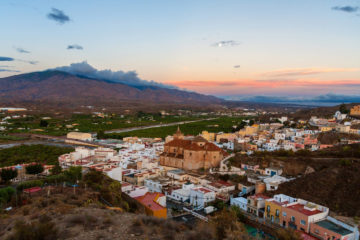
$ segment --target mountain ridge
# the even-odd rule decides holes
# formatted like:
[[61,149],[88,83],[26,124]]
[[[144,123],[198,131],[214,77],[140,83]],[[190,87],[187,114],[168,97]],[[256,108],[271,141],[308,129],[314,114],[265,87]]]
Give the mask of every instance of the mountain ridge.
[[224,100],[212,96],[175,89],[156,87],[158,86],[133,86],[122,83],[99,79],[95,79],[87,77],[56,70],[49,70],[45,71],[28,73],[10,76],[11,77],[0,78],[0,100],[2,104],[21,103],[49,103],[56,102],[71,106],[78,105],[114,105],[124,102],[163,104],[209,104],[221,104]]

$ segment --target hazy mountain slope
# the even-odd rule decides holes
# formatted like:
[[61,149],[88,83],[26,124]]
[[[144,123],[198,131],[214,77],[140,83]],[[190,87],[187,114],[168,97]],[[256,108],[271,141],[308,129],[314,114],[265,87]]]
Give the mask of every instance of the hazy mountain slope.
[[223,101],[215,97],[200,94],[192,92],[156,87],[134,87],[124,84],[111,82],[72,75],[64,72],[56,71],[44,71],[18,75],[0,79],[0,99],[1,103],[42,102],[55,102],[72,105],[77,104],[95,105],[104,104],[119,104],[124,101],[142,101],[147,103],[151,102],[156,103],[178,103],[182,104],[203,103],[220,103]]

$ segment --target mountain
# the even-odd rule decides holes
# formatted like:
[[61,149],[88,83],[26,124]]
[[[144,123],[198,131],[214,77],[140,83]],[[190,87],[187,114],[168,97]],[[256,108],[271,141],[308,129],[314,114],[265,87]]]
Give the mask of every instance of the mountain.
[[198,106],[207,106],[220,104],[225,101],[212,96],[174,89],[164,88],[153,86],[132,86],[124,84],[74,75],[61,71],[49,70],[48,71],[38,72],[16,75],[4,78],[0,78],[0,101],[2,105],[6,104],[16,106],[36,105],[69,108],[76,108],[82,105],[100,107],[121,107],[126,108],[134,106],[140,107],[152,106],[156,105],[161,106],[179,105]]

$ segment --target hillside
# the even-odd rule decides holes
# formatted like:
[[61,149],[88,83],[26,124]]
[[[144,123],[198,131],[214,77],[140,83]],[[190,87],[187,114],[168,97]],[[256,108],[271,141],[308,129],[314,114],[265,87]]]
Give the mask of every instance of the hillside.
[[267,192],[271,195],[280,193],[314,202],[328,207],[334,212],[339,215],[352,217],[356,216],[360,216],[360,208],[358,202],[360,198],[360,144],[353,144],[355,145],[339,146],[314,152],[304,151],[293,152],[289,151],[267,152],[259,152],[252,156],[245,156],[238,154],[232,161],[232,165],[238,166],[242,163],[248,163],[250,162],[259,164],[261,167],[276,166],[283,168],[283,174],[287,176],[296,177],[295,180],[281,184],[276,192]]
[[352,216],[350,217],[360,216],[360,208],[358,202],[360,198],[360,177],[359,173],[360,169],[360,163],[348,161],[333,167],[327,167],[318,171],[305,175],[293,181],[281,184],[276,192],[292,196],[298,198],[302,198],[328,207],[337,214],[344,216]]
[[0,100],[2,104],[6,104],[14,106],[19,105],[30,105],[32,104],[45,106],[47,105],[59,108],[76,108],[83,105],[88,106],[88,105],[102,107],[129,107],[139,105],[145,106],[153,104],[164,105],[186,105],[199,106],[220,104],[224,101],[215,97],[201,94],[173,89],[150,86],[135,87],[124,84],[78,76],[59,71],[43,71],[17,75],[0,79]]

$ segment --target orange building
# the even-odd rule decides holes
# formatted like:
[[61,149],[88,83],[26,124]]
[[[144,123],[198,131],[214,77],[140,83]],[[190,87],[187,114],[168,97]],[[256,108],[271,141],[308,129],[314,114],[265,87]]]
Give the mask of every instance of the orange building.
[[164,194],[160,193],[149,193],[149,192],[144,195],[139,197],[134,198],[139,202],[139,203],[145,207],[145,211],[146,215],[151,216],[153,216],[159,218],[167,218],[166,198]]
[[185,139],[179,128],[178,130],[174,135],[172,141],[167,142],[164,146],[164,152],[160,156],[160,164],[166,166],[184,169],[189,170],[194,170],[202,168],[206,169],[218,166],[220,161],[228,154],[214,144],[209,142],[201,136],[198,136],[190,140]]
[[360,105],[356,105],[358,106],[353,106],[355,107],[351,108],[350,113],[350,115],[355,116],[360,116]]

